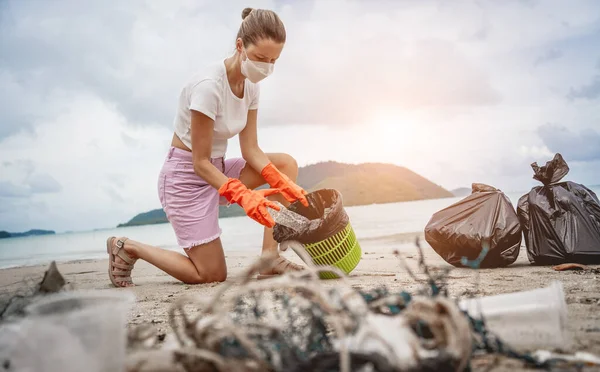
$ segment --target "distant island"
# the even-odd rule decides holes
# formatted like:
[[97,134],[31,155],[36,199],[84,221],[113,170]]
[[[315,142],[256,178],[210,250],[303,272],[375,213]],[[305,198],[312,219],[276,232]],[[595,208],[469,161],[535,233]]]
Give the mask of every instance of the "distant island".
[[462,188],[459,188],[451,190],[451,192],[454,196],[459,197],[465,197],[471,195],[472,191],[472,188],[464,187],[460,187]]
[[49,230],[45,230],[33,229],[26,232],[16,233],[4,231],[0,231],[0,239],[7,238],[22,237],[31,236],[46,235],[50,235],[55,234],[55,231]]
[[[298,184],[308,191],[312,191],[327,188],[336,189],[342,194],[344,206],[354,206],[451,197],[455,196],[451,192],[408,169],[404,167],[381,163],[348,164],[329,161],[306,166],[299,169]],[[168,222],[163,209],[156,209],[151,211],[138,214],[126,223],[121,223],[116,227],[135,226],[164,223]],[[242,208],[235,204],[228,207],[221,206],[219,212],[219,218],[233,217],[246,215]]]
[[[168,222],[166,215],[163,209],[155,209],[148,212],[141,213],[137,215],[127,222],[118,225],[117,227],[137,226],[146,225],[166,223]],[[239,205],[234,204],[228,207],[226,206],[220,206],[219,213],[219,218],[225,218],[230,217],[241,216],[246,215],[244,211]]]

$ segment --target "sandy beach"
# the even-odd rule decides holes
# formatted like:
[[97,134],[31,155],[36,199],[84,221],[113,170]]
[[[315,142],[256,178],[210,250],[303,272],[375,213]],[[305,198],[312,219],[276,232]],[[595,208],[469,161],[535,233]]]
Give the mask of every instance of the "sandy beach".
[[[449,277],[450,293],[452,297],[475,293],[482,296],[533,289],[546,286],[553,280],[562,281],[568,306],[568,330],[573,341],[565,352],[585,351],[600,355],[600,275],[590,271],[582,272],[568,271],[558,272],[549,267],[534,267],[529,264],[524,245],[517,262],[508,268],[483,270],[453,269]],[[132,291],[136,297],[136,302],[129,314],[129,325],[151,322],[162,335],[169,332],[168,319],[168,309],[175,299],[182,295],[191,293],[201,296],[212,296],[221,284],[187,285],[177,281],[145,262],[139,260],[133,272],[135,287],[126,289],[113,289],[107,275],[107,260],[95,260],[58,263],[58,268],[72,288],[123,291]],[[414,290],[419,286],[402,268],[400,261],[394,256],[393,249],[398,249],[404,256],[411,267],[417,269],[418,252],[413,242],[419,234],[404,234],[381,238],[360,240],[364,255],[358,267],[351,273],[349,280],[355,288],[366,289],[384,285],[393,291]],[[5,296],[40,281],[48,265],[0,270],[0,287]],[[256,255],[231,251],[226,252],[229,273],[228,280],[234,280],[239,277],[244,269],[258,257],[258,248]],[[422,240],[427,263],[435,267],[449,266]],[[500,369],[520,370],[522,362],[502,360]],[[296,262],[302,262],[293,252],[284,252],[285,256]],[[325,283],[334,287],[337,281],[331,280]],[[475,284],[478,280],[478,291]]]

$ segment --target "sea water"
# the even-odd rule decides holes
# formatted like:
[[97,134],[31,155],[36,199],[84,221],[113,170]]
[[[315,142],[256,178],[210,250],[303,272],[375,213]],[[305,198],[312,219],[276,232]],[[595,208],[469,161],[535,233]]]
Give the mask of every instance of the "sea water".
[[[106,240],[109,236],[126,236],[131,239],[165,249],[183,252],[178,246],[175,234],[170,224],[163,224],[102,229],[89,231],[62,233],[50,235],[0,239],[0,268],[41,264],[46,266],[53,260],[60,262],[85,259],[107,259]],[[397,249],[396,243],[388,239],[379,239],[407,233],[422,232],[433,213],[462,199],[462,197],[447,198],[371,205],[343,207],[349,217],[358,240],[363,244],[373,241],[379,246],[391,243],[390,249]],[[226,255],[231,252],[254,252],[259,255],[263,239],[264,227],[246,216],[219,219],[219,224],[222,230],[221,239]],[[528,191],[514,193],[507,193],[515,208],[519,197]],[[596,187],[592,189],[600,196],[600,189]]]

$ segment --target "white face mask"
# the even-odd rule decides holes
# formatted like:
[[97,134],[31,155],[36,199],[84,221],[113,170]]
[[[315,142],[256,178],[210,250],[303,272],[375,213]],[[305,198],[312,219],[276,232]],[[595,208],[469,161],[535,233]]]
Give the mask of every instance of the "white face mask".
[[246,54],[246,59],[241,61],[241,71],[243,75],[253,83],[257,83],[262,80],[268,76],[273,72],[274,68],[274,64],[265,62],[253,61],[248,58],[247,54],[244,49],[244,54]]

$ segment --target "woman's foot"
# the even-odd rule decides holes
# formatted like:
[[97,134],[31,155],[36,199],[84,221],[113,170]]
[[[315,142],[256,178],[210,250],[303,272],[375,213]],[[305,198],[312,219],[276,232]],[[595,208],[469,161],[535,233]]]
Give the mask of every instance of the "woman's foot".
[[280,256],[273,261],[271,268],[260,272],[257,279],[265,279],[281,275],[287,272],[292,271],[300,271],[306,269],[302,266],[294,263],[290,261],[285,258]]
[[108,271],[109,277],[113,285],[117,287],[127,287],[134,286],[131,277],[131,272],[137,259],[133,255],[131,250],[125,245],[128,238],[120,237],[122,238],[110,237],[107,240],[107,252],[109,255],[109,266]]

